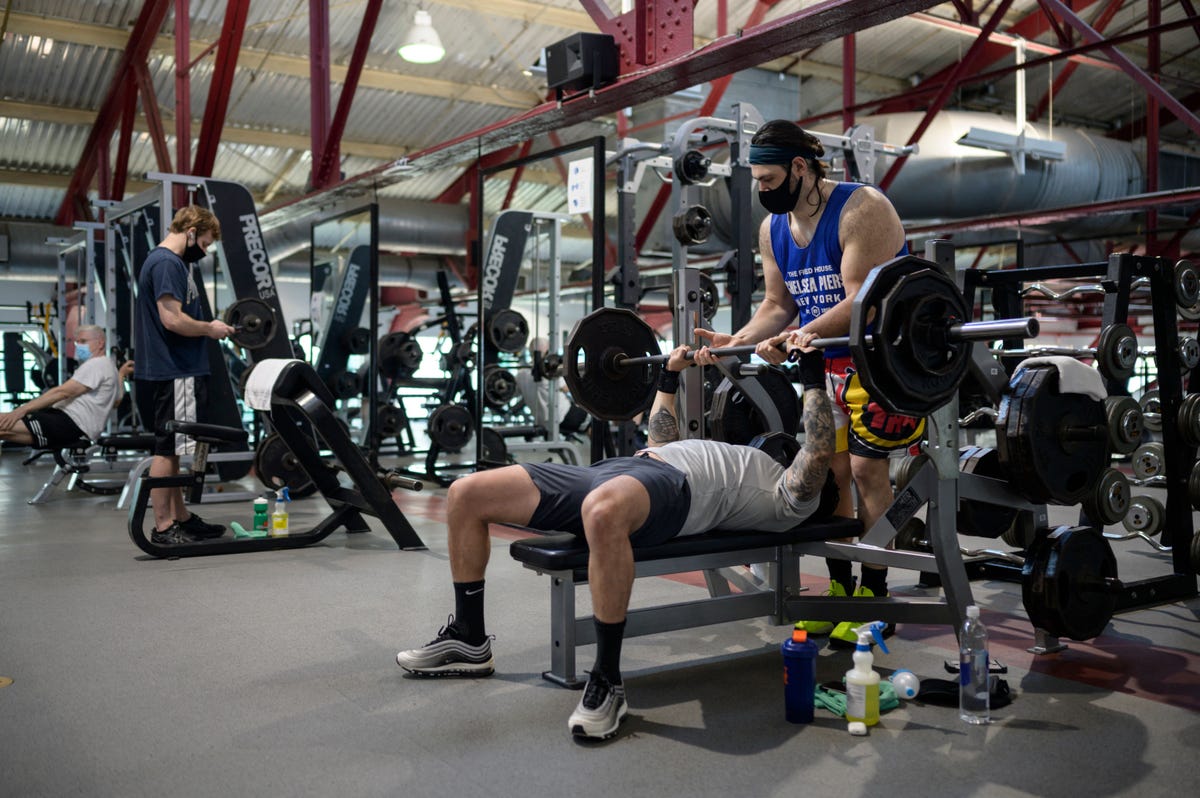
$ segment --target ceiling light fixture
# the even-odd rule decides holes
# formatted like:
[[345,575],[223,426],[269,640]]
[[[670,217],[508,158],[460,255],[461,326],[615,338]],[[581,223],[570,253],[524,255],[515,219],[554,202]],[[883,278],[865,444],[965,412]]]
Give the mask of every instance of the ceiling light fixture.
[[410,29],[398,51],[401,57],[407,61],[420,64],[436,63],[444,57],[445,52],[438,34],[432,25],[432,20],[430,14],[424,10],[418,9],[415,15],[414,24]]

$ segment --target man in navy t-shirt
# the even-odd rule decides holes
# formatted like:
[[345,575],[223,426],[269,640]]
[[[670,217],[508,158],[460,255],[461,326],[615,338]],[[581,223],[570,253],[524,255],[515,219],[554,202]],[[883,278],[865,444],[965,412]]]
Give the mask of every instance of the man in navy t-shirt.
[[[155,409],[154,428],[156,439],[150,477],[174,476],[179,473],[179,455],[191,453],[192,442],[184,436],[164,432],[168,420],[195,422],[204,420],[209,369],[206,338],[224,339],[235,330],[220,320],[202,320],[205,314],[199,297],[204,285],[193,267],[220,236],[220,224],[209,210],[189,205],[176,213],[167,236],[147,257],[139,275],[135,314],[135,374],[140,389],[152,395]],[[222,535],[225,527],[207,523],[186,509],[180,487],[152,490],[151,499],[156,524],[150,540],[157,545],[179,544]]]

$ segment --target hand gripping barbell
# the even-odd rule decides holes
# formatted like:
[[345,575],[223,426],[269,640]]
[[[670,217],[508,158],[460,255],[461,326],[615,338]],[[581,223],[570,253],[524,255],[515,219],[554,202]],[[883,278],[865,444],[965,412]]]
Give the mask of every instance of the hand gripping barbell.
[[[853,300],[850,336],[813,340],[814,348],[850,347],[858,373],[872,398],[890,412],[916,416],[926,415],[954,396],[970,365],[971,341],[1037,336],[1039,323],[1033,318],[966,323],[970,311],[954,281],[929,262],[907,255],[874,268]],[[632,311],[602,307],[578,321],[570,336],[564,361],[564,378],[576,403],[596,418],[625,421],[648,407],[655,391],[656,373],[650,366],[665,364],[670,356],[662,354],[654,331]],[[755,346],[737,346],[709,350],[717,356],[738,356],[753,353]]]

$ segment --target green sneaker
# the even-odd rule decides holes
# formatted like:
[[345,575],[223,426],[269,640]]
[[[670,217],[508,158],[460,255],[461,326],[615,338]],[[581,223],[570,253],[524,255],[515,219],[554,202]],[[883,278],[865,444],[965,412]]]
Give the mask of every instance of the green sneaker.
[[[803,620],[795,622],[794,629],[806,631],[810,635],[818,636],[830,634],[835,628],[835,624],[829,621],[821,620]],[[848,595],[844,587],[839,582],[831,580],[827,589],[821,596],[844,597]]]
[[[837,625],[830,634],[830,646],[836,648],[854,648],[857,644],[859,627],[863,624],[859,622],[842,622]],[[853,597],[874,597],[874,593],[870,589],[860,586],[853,592]],[[888,623],[881,632],[881,636],[886,639],[894,635],[895,631],[895,623]]]

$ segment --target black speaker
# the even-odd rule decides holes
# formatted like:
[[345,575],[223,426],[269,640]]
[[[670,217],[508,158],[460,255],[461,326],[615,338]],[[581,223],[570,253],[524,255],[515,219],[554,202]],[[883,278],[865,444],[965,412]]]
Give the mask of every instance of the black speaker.
[[598,88],[616,79],[618,75],[618,50],[614,37],[606,34],[578,33],[545,48],[548,88],[559,90],[560,97],[563,91],[579,91]]

